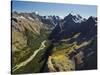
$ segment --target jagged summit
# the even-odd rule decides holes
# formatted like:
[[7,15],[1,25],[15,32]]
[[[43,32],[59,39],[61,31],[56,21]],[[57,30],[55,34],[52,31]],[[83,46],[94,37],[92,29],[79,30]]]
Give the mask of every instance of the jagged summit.
[[89,20],[97,22],[97,17],[91,16],[87,19]]
[[77,15],[78,14],[73,11],[72,10],[69,14],[73,15]]
[[73,13],[69,13],[64,19],[64,20],[73,22],[74,23],[80,23],[86,20],[86,19],[81,16],[78,14]]

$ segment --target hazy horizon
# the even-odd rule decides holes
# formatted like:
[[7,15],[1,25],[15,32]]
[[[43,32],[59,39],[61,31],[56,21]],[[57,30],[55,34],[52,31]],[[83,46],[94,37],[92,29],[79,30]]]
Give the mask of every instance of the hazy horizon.
[[67,15],[72,12],[73,13],[80,14],[82,17],[87,18],[90,16],[98,17],[97,16],[97,6],[93,5],[85,5],[73,4],[69,4],[65,3],[67,4],[61,3],[63,4],[59,3],[53,3],[39,2],[35,2],[31,1],[33,2],[29,1],[12,1],[12,11],[23,12],[35,12],[39,14],[40,15],[44,16],[53,15],[60,16],[62,18],[66,16]]

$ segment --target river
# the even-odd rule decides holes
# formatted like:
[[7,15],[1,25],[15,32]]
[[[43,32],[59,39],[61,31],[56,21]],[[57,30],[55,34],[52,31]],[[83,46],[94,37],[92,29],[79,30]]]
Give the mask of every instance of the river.
[[23,66],[27,65],[27,64],[33,60],[39,51],[40,51],[46,47],[45,44],[46,40],[45,40],[42,42],[41,43],[40,47],[36,50],[34,52],[28,59],[24,61],[19,64],[18,64],[12,68],[12,70],[13,72],[17,70]]

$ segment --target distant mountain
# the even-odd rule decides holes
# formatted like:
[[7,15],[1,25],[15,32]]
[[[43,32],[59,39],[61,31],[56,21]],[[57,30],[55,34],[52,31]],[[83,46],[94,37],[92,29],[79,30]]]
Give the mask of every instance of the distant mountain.
[[64,23],[68,22],[67,23],[67,24],[71,24],[74,23],[72,24],[76,23],[80,23],[86,21],[86,19],[82,17],[78,14],[73,14],[71,13],[65,17],[64,16],[64,20],[62,21],[66,21]]
[[[87,34],[89,34],[85,36],[89,37],[93,35],[96,35],[97,27],[97,18],[93,17],[92,16],[87,19],[87,20],[81,17],[79,17],[74,16],[70,14],[64,18],[55,28],[52,32],[49,38],[49,39],[53,40],[51,39],[55,40],[53,39],[57,40],[55,41],[60,40],[64,38],[68,38],[73,36],[74,34],[78,33],[82,34],[79,36]],[[77,19],[78,20],[78,18],[79,20],[79,23],[78,21],[76,23],[73,19]],[[80,19],[79,18],[82,18]]]
[[54,16],[56,15],[50,16],[52,15],[48,16],[41,16],[41,20],[43,23],[48,25],[49,27],[50,28],[54,28],[57,24],[58,26],[58,24],[61,19],[59,16]]

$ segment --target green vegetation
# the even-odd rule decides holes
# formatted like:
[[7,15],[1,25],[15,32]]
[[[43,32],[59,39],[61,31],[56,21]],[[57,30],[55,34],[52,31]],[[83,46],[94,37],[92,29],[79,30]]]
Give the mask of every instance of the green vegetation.
[[[16,66],[15,65],[20,63],[24,61],[30,57],[34,52],[34,51],[40,47],[42,41],[47,39],[48,35],[48,33],[46,33],[46,30],[41,30],[41,31],[40,35],[37,35],[33,34],[33,32],[27,29],[25,29],[25,33],[24,34],[26,38],[27,42],[26,47],[21,46],[23,47],[20,49],[20,51],[13,52],[12,55],[13,55],[12,62],[13,66],[12,67]],[[27,73],[30,72],[28,73],[32,72],[30,73],[35,72],[39,72],[40,68],[42,65],[44,61],[39,62],[45,50],[44,48],[42,51],[40,51],[32,61],[33,62],[28,63],[26,66],[22,67],[14,72],[15,73]]]

